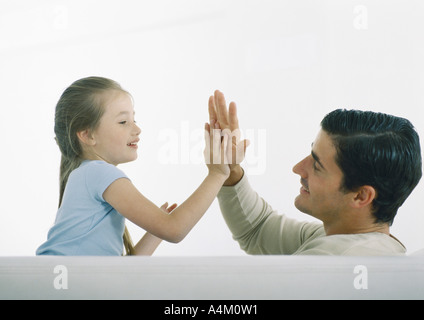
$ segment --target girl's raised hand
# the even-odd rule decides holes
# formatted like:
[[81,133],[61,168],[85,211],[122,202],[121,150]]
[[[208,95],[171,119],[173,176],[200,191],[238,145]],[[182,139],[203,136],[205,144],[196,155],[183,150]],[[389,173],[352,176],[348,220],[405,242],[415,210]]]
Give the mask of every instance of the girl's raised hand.
[[229,139],[228,130],[222,131],[220,127],[218,122],[212,121],[210,124],[206,123],[205,126],[205,145],[204,155],[206,164],[210,173],[217,173],[227,177],[229,176],[230,172],[229,162],[227,158],[227,146]]
[[209,119],[211,123],[217,122],[223,133],[228,133],[229,135],[228,147],[226,149],[226,157],[228,160],[231,168],[233,168],[244,160],[246,149],[250,144],[249,140],[241,140],[241,134],[237,114],[237,110],[235,102],[230,102],[228,110],[225,99],[224,94],[217,89],[209,99]]

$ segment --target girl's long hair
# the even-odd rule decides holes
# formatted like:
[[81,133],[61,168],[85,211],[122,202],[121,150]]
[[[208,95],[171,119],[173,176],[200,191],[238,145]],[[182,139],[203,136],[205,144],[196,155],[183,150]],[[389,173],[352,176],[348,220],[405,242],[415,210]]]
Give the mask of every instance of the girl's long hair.
[[[117,82],[106,78],[98,77],[88,77],[76,81],[69,86],[62,94],[56,106],[54,131],[56,136],[55,139],[61,152],[60,175],[59,182],[60,186],[59,195],[59,208],[61,205],[64,192],[70,173],[75,169],[79,167],[82,162],[82,150],[76,133],[88,129],[95,130],[99,124],[100,119],[104,112],[103,106],[107,91],[114,90],[125,92]],[[134,254],[134,247],[129,234],[127,227],[125,227],[124,237],[124,245],[127,255]]]

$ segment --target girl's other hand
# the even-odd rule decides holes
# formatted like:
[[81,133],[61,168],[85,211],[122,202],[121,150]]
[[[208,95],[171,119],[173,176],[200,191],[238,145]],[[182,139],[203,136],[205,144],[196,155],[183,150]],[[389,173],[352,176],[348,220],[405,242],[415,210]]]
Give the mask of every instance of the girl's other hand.
[[169,214],[177,207],[177,204],[175,203],[168,207],[168,202],[166,202],[159,208],[163,211]]

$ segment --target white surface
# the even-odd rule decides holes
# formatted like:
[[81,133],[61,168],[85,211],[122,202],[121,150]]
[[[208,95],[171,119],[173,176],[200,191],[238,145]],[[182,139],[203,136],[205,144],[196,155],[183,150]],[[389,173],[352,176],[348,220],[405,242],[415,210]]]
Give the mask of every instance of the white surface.
[[[0,299],[106,299],[213,300],[312,299],[424,299],[424,256],[391,257],[267,256],[247,256],[243,257],[69,257],[0,257]],[[55,266],[65,266],[67,274],[67,289],[62,289],[54,282],[63,284],[63,271],[58,269],[55,274]],[[359,288],[354,282],[367,283],[367,288]],[[364,271],[358,271],[357,266],[366,270],[366,281]],[[363,278],[359,282],[358,275]]]
[[[202,129],[207,117],[207,98],[216,89],[222,90],[228,99],[237,101],[241,126],[245,135],[252,141],[245,164],[253,187],[278,211],[302,219],[312,219],[296,211],[292,203],[300,187],[298,176],[292,173],[291,168],[309,153],[321,120],[327,112],[339,107],[367,109],[395,114],[412,120],[423,140],[424,134],[424,42],[421,37],[424,26],[424,2],[420,0],[378,0],[374,1],[306,0],[74,0],[0,0],[0,143],[2,147],[0,189],[2,209],[0,216],[0,255],[33,255],[36,249],[45,239],[55,217],[58,200],[59,151],[54,141],[53,125],[55,104],[63,90],[75,80],[90,75],[106,76],[116,80],[133,95],[138,123],[142,129],[138,161],[121,166],[143,194],[160,206],[165,201],[180,203],[194,191],[207,173],[202,160]],[[196,256],[245,255],[232,239],[215,202],[205,216],[184,241],[177,245],[162,243],[156,255]],[[400,210],[391,232],[412,252],[424,247],[423,183],[421,183]],[[134,239],[141,237],[144,231],[130,224],[130,230]]]

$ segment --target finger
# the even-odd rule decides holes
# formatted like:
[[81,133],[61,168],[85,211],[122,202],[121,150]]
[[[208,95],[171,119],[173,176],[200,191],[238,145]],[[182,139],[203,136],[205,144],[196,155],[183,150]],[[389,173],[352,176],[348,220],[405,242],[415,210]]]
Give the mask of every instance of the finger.
[[225,154],[226,160],[226,164],[230,163],[232,158],[232,145],[233,143],[231,139],[232,139],[232,137],[230,129],[224,129],[223,131],[222,129],[223,141],[223,143],[225,138],[225,146],[223,146],[223,153]]
[[245,139],[244,141],[243,139],[244,145],[244,152],[250,144],[250,140]]
[[221,128],[224,129],[229,127],[228,115],[227,110],[226,102],[223,93],[218,90],[216,90],[214,94],[214,99],[216,108],[217,118],[218,122],[221,124]]
[[233,131],[240,128],[239,127],[239,126],[237,114],[237,109],[236,104],[235,102],[231,102],[229,106],[229,126],[231,131]]
[[204,131],[205,142],[204,157],[206,164],[210,164],[211,162],[211,149],[210,151],[211,142],[210,125],[207,123],[205,123],[205,133]]
[[223,140],[221,144],[221,163],[225,164],[229,164],[228,159],[226,151],[229,138],[227,131],[223,132]]
[[241,137],[241,133],[240,129],[236,128],[238,129],[235,129],[231,130],[231,138],[232,138],[231,142],[236,145],[240,142]]
[[233,163],[239,164],[244,160],[246,152],[247,147],[250,145],[250,141],[246,139],[237,144],[236,149],[235,158]]
[[169,213],[173,211],[177,206],[177,204],[176,203],[172,204],[169,208],[168,206],[167,211]]
[[212,158],[213,164],[219,164],[221,160],[220,149],[221,151],[221,131],[219,127],[219,123],[215,123],[215,129],[213,129],[213,133],[211,134],[212,140],[211,144],[212,146]]
[[247,147],[250,145],[250,140],[244,139],[246,140],[241,141],[240,144],[241,147],[239,148],[242,150],[243,156],[243,158],[246,152]]
[[212,123],[212,121],[215,122],[217,121],[216,111],[214,99],[214,96],[210,96],[209,99],[208,105],[209,117],[209,122]]

